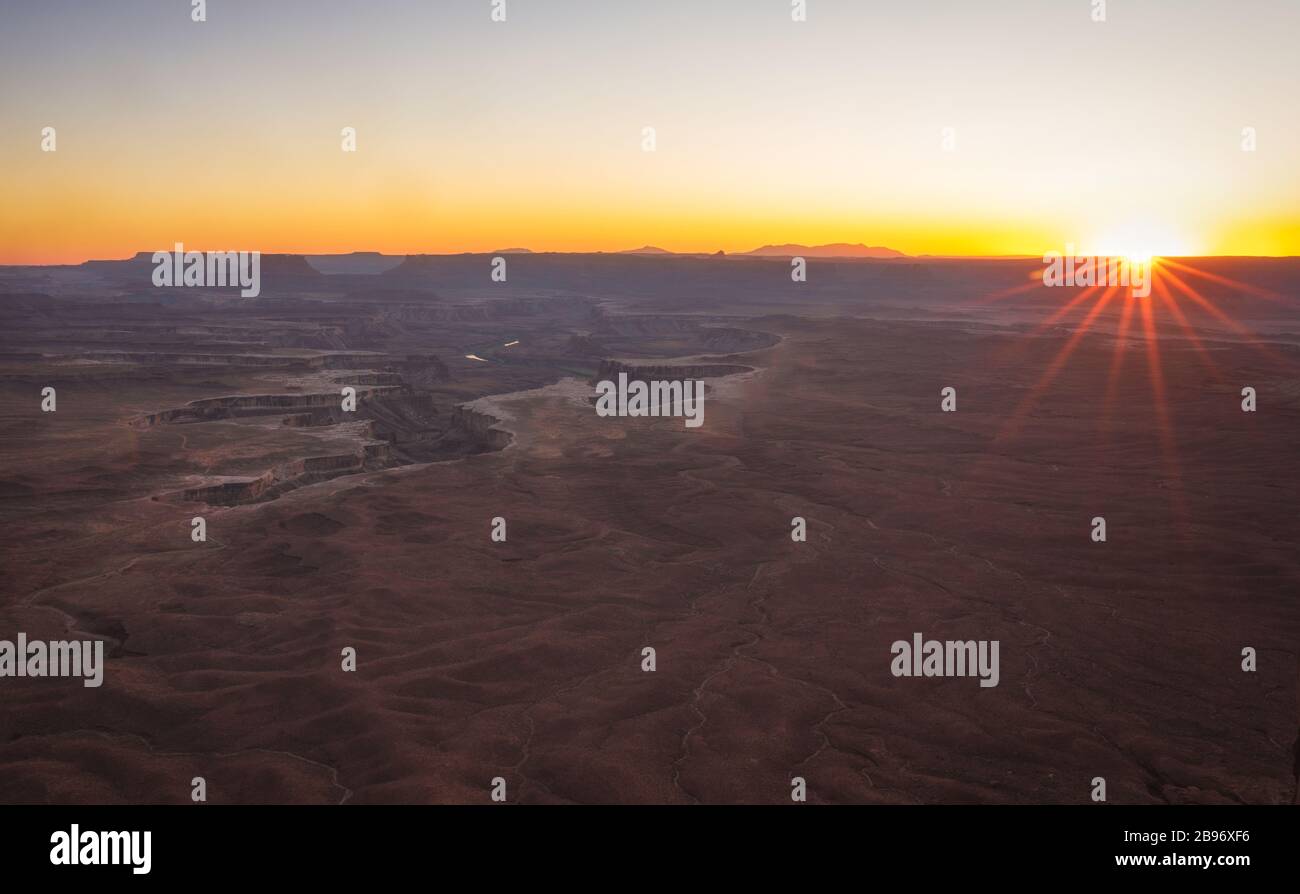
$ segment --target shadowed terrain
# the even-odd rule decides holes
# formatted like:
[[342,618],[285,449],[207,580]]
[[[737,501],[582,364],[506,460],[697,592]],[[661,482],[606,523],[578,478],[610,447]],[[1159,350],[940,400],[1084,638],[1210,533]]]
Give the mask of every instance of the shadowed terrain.
[[[791,777],[806,777],[810,802],[1088,802],[1093,777],[1105,777],[1110,802],[1291,803],[1296,791],[1298,640],[1295,458],[1300,444],[1300,262],[1198,258],[1195,269],[1149,299],[1078,300],[1078,291],[1029,287],[1035,261],[817,260],[797,285],[784,259],[539,254],[511,256],[509,284],[491,283],[488,255],[340,259],[264,258],[262,294],[150,287],[148,257],[65,268],[0,268],[0,569],[0,639],[103,638],[109,658],[102,689],[71,679],[0,679],[0,801],[189,802],[191,777],[204,776],[212,802],[487,802],[491,779],[505,777],[511,802],[789,802]],[[707,376],[704,427],[687,430],[680,419],[598,418],[590,383],[621,371],[645,377]],[[890,645],[917,632],[934,639],[1000,641],[1000,683],[892,676]],[[940,389],[956,388],[957,412],[940,412]],[[1241,412],[1242,387],[1257,389],[1259,411]],[[41,413],[41,388],[56,388],[57,412]],[[791,541],[793,517],[807,519],[808,542]],[[207,542],[191,541],[192,517],[206,518]],[[507,542],[490,540],[493,517],[507,520]],[[1106,517],[1107,542],[1089,537],[1094,516]],[[356,648],[357,671],[340,669],[343,648]],[[357,410],[341,410],[342,388],[356,388]],[[1245,647],[1257,650],[1258,671],[1241,670]],[[656,649],[656,671],[642,672],[643,648]]]

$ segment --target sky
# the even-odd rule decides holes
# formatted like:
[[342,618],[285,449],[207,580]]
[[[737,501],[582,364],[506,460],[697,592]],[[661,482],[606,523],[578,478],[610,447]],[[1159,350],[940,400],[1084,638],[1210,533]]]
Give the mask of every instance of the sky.
[[[497,250],[616,251],[651,244],[673,251],[745,251],[767,243],[863,242],[917,254],[1040,254],[1074,247],[1080,253],[1300,255],[1300,2],[1290,0],[1109,0],[1104,22],[1093,22],[1094,0],[807,0],[807,21],[792,22],[792,0],[505,0],[506,21],[492,22],[493,0],[207,0],[206,22],[191,21],[192,0],[0,0],[0,263],[72,263],[167,248],[313,253],[365,250],[399,254]],[[356,152],[342,151],[344,127],[356,128]],[[45,127],[55,128],[55,152],[41,151]],[[1255,150],[1243,151],[1243,128],[1254,128]],[[644,151],[646,127],[654,127],[655,151]]]

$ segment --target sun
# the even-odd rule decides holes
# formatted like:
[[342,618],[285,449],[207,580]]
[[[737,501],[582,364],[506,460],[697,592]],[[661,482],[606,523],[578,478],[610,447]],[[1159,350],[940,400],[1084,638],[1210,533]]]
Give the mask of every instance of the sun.
[[1162,257],[1177,257],[1195,254],[1187,240],[1171,228],[1145,224],[1132,224],[1117,227],[1085,244],[1088,255],[1121,258],[1131,263],[1145,266]]

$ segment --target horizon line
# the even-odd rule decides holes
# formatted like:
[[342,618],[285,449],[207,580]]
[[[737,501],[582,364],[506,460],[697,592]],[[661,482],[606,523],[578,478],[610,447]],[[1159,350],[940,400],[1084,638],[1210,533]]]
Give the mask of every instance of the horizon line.
[[[649,245],[634,249],[610,250],[534,250],[519,246],[489,250],[438,251],[392,253],[371,249],[353,249],[345,251],[262,251],[255,249],[185,249],[202,253],[248,251],[271,257],[345,257],[361,254],[397,259],[428,257],[490,256],[507,254],[522,255],[608,255],[612,256],[709,258],[720,257],[759,260],[799,256],[794,254],[755,254],[763,249],[778,247],[774,243],[747,251],[727,252],[722,250],[672,251]],[[1043,253],[973,254],[921,254],[911,255],[899,252],[894,256],[840,255],[821,255],[818,260],[891,262],[937,260],[1044,260],[1049,253],[1064,256],[1062,252],[1051,250]],[[163,252],[173,254],[174,249],[139,250],[125,257],[86,257],[78,261],[54,262],[22,262],[0,261],[0,268],[31,267],[76,267],[91,263],[112,263],[129,261]],[[1300,258],[1297,254],[1206,253],[1202,254],[1153,254],[1151,258],[1225,258],[1283,260]],[[780,247],[794,245],[809,249],[823,248],[829,245],[856,245],[852,243],[827,243],[820,245],[805,245],[798,243],[781,243]],[[1074,257],[1121,257],[1125,255],[1109,253],[1077,253]],[[898,251],[884,246],[864,246],[888,251]]]

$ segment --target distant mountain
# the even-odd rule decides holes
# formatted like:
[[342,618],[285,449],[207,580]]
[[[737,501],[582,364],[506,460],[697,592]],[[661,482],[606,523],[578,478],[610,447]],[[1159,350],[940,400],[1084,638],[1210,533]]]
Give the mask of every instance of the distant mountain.
[[902,258],[907,257],[904,253],[885,247],[873,247],[862,244],[835,243],[817,246],[809,246],[797,244],[767,245],[743,254],[749,256],[772,257],[864,258]]
[[658,255],[671,255],[675,253],[655,246],[646,245],[640,248],[618,252],[620,254]]
[[497,255],[510,254],[531,254],[535,253],[531,249],[520,247],[501,249],[492,253]]

